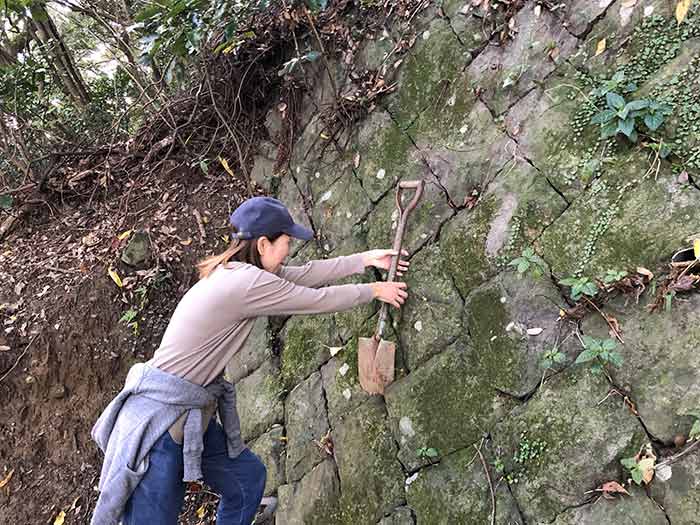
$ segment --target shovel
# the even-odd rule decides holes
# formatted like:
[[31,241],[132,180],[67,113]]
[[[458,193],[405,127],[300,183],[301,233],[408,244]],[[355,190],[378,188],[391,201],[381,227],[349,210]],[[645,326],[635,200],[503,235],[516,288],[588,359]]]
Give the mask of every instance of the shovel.
[[[383,394],[385,387],[392,383],[394,378],[395,343],[383,340],[382,335],[387,322],[388,304],[383,302],[380,311],[377,329],[373,337],[367,338],[360,338],[358,342],[358,366],[360,385],[367,392],[371,394]],[[396,195],[396,202],[400,215],[392,249],[398,254],[392,260],[388,275],[387,282],[394,281],[401,251],[404,232],[409,213],[415,208],[422,195],[424,186],[424,181],[405,181],[399,183]],[[403,190],[414,189],[415,193],[409,204],[403,209],[402,204]]]

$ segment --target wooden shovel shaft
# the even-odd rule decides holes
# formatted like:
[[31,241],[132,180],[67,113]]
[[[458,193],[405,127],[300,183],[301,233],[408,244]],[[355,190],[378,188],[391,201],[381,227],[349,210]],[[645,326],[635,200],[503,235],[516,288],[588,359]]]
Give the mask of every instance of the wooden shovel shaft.
[[[424,183],[421,179],[417,181],[405,181],[399,182],[396,195],[396,204],[399,211],[400,215],[392,248],[397,254],[392,260],[386,282],[394,282],[398,265],[400,259],[404,233],[409,213],[416,207],[422,195],[424,187]],[[383,303],[380,310],[377,330],[375,336],[377,342],[381,339],[386,323],[388,312],[388,303]],[[414,189],[415,193],[413,198],[404,209],[401,201],[403,190],[407,189]]]

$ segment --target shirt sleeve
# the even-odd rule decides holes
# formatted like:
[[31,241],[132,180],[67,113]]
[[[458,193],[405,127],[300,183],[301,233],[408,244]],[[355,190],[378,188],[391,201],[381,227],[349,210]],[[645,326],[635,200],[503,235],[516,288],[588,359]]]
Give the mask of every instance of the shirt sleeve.
[[246,285],[245,298],[241,307],[241,314],[246,318],[261,316],[312,314],[327,313],[343,311],[372,301],[374,296],[371,284],[352,284],[333,286],[318,289],[302,286],[263,270],[250,267],[250,279]]
[[302,286],[313,288],[353,275],[365,272],[365,266],[362,258],[362,254],[353,254],[355,255],[337,257],[325,260],[317,260],[311,261],[302,266],[284,266],[278,271],[278,277]]

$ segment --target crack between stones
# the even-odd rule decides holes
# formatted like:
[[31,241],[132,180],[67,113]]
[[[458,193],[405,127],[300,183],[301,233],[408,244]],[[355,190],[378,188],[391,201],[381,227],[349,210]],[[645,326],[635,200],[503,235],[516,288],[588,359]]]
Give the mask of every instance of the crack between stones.
[[517,511],[522,525],[528,525],[523,513],[519,502],[514,493],[510,484],[506,483],[505,485],[507,488],[515,505]]
[[612,7],[617,5],[618,0],[613,0],[604,10],[604,11],[588,23],[585,30],[579,35],[576,34],[569,31],[572,35],[581,40],[585,40],[592,31],[597,23],[604,18]]

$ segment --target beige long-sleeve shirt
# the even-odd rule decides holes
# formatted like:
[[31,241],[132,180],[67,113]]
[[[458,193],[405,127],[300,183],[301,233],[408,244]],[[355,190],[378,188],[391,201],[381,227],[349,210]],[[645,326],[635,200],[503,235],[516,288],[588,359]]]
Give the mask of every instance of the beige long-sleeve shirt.
[[248,264],[235,262],[217,268],[208,277],[197,282],[183,297],[176,308],[159,347],[148,364],[199,385],[206,386],[222,373],[227,363],[244,345],[253,328],[255,318],[259,316],[327,313],[341,311],[370,302],[373,298],[371,284],[351,284],[318,288],[332,281],[363,272],[365,268],[361,254],[324,260],[312,261],[300,267],[282,267],[277,275]]

